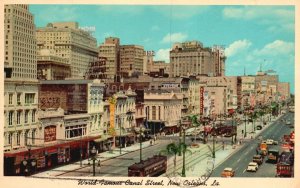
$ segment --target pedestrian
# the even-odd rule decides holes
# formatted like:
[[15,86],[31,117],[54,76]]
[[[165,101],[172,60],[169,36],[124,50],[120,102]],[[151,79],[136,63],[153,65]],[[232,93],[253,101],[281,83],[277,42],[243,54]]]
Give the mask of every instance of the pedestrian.
[[152,145],[152,140],[150,140],[150,145]]

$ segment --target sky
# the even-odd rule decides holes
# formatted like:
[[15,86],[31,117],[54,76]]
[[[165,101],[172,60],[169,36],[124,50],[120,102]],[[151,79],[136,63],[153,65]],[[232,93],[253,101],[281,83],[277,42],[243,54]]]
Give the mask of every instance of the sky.
[[201,5],[197,6],[183,5],[52,5],[32,5],[30,7],[30,12],[34,14],[35,23],[36,27],[45,27],[49,22],[74,21],[78,22],[80,27],[93,29],[93,35],[97,40],[98,45],[104,42],[104,39],[111,36],[120,38],[121,44],[134,44],[143,46],[145,50],[155,51],[155,60],[164,60],[169,63],[169,51],[174,42],[181,42],[195,40],[202,42],[205,47],[211,47],[214,45],[224,45],[226,58],[225,76],[232,76],[243,75],[245,70],[247,75],[255,75],[261,64],[262,70],[272,70],[276,71],[281,82],[290,82],[291,88],[291,92],[294,93],[295,81],[295,6],[268,6],[264,5],[252,6],[219,6],[215,5],[207,6]]

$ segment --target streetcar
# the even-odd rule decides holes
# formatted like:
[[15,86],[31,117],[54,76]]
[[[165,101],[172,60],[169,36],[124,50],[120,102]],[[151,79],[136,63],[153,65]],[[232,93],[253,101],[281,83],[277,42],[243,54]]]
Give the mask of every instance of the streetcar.
[[293,177],[294,165],[294,156],[293,152],[287,152],[283,151],[279,157],[279,159],[277,165],[276,172],[277,170],[276,176],[281,177]]
[[161,155],[154,155],[153,157],[149,158],[146,160],[142,160],[141,162],[133,164],[132,165],[128,167],[128,177],[156,177],[164,173],[166,173],[167,167],[167,156]]

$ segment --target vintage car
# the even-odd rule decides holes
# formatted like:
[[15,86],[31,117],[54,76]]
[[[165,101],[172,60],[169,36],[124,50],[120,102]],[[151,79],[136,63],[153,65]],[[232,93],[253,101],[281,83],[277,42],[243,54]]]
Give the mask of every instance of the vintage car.
[[247,171],[249,171],[256,172],[258,169],[258,164],[255,162],[251,162],[248,164]]
[[224,169],[221,174],[221,177],[234,177],[235,171],[231,168],[228,167]]

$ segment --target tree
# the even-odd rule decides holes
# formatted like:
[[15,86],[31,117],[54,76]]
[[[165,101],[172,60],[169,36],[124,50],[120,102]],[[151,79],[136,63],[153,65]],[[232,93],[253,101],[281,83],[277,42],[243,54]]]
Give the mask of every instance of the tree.
[[250,114],[252,115],[250,116],[252,120],[253,128],[253,134],[255,131],[255,122],[258,117],[258,113],[260,112],[254,111]]
[[196,134],[197,136],[196,132],[197,126],[198,128],[201,124],[198,120],[198,115],[191,115],[187,117],[189,118],[188,119],[191,121],[193,128],[194,126],[194,143],[196,140]]
[[179,152],[183,152],[183,153],[187,152],[191,152],[188,148],[187,150],[187,145],[184,143],[179,143],[177,144],[173,142],[174,143],[171,143],[167,145],[165,150],[160,151],[160,154],[173,155],[174,155],[174,169],[173,174],[175,177],[176,173],[176,166],[177,168],[176,164],[177,154],[178,156]]

